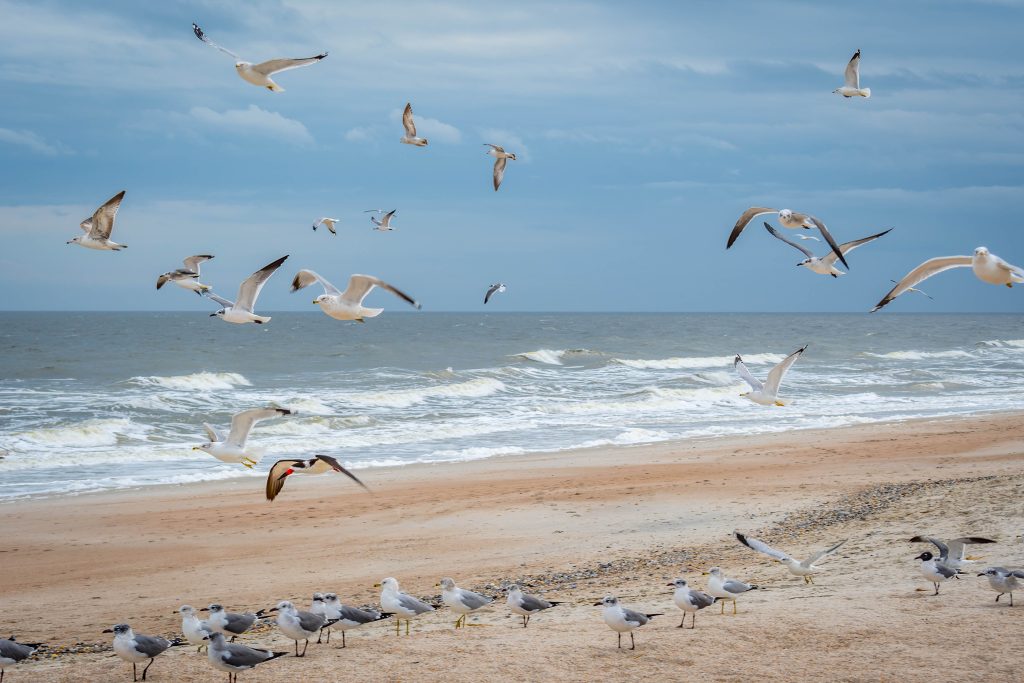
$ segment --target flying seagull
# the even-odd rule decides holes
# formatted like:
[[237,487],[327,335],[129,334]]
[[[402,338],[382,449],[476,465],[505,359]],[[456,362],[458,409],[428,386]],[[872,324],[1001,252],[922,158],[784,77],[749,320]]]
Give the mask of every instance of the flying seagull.
[[868,98],[871,96],[871,88],[861,88],[859,70],[861,54],[860,50],[858,49],[847,64],[844,75],[844,85],[834,90],[833,94],[839,94],[846,98],[857,96]]
[[605,623],[618,635],[618,648],[622,647],[621,638],[622,632],[630,632],[631,650],[635,650],[635,643],[633,630],[648,623],[652,617],[663,615],[660,613],[647,614],[635,611],[622,606],[616,596],[610,595],[605,597],[594,605],[603,607],[602,614]]
[[687,613],[691,613],[691,629],[695,628],[695,618],[698,611],[710,606],[715,602],[716,598],[704,592],[689,588],[687,580],[678,578],[667,585],[675,588],[673,600],[677,607],[683,611],[683,618],[678,628],[685,628],[685,617]]
[[208,285],[203,284],[198,281],[200,274],[200,264],[215,257],[212,255],[193,255],[183,259],[184,267],[173,271],[166,272],[158,277],[156,286],[158,290],[169,281],[182,288],[192,291],[201,296],[212,288]]
[[488,303],[493,294],[498,293],[504,293],[506,290],[506,285],[500,282],[491,285],[486,292],[484,300],[484,304]]
[[1011,570],[1000,567],[991,567],[980,573],[977,576],[987,576],[990,588],[998,593],[995,599],[997,603],[1003,594],[1009,594],[1009,605],[1013,608],[1013,592],[1024,587],[1024,583],[1017,580],[1024,580],[1024,570],[1019,569],[1015,570]]
[[518,585],[511,585],[508,589],[508,595],[506,601],[511,611],[516,614],[521,616],[523,620],[523,628],[527,627],[530,619],[533,615],[563,603],[555,601],[548,601],[536,596],[524,593]]
[[65,244],[77,244],[83,247],[96,250],[108,250],[119,251],[128,247],[110,240],[117,212],[125,194],[125,190],[122,190],[97,209],[91,217],[84,219],[79,225],[85,234],[73,238]]
[[409,635],[411,619],[421,615],[434,611],[434,607],[400,590],[398,580],[392,577],[386,577],[374,587],[381,587],[380,602],[381,606],[385,613],[395,614],[396,635],[400,635],[400,624],[403,619],[406,623],[406,635]]
[[193,450],[201,450],[226,463],[240,463],[250,469],[259,462],[260,454],[251,454],[246,447],[246,441],[255,424],[262,420],[279,416],[292,414],[291,410],[279,408],[262,408],[248,410],[235,414],[232,418],[229,432],[226,437],[209,424],[205,423],[203,425],[209,437],[209,441],[193,448]]
[[317,455],[313,458],[308,460],[296,459],[283,459],[276,462],[269,470],[266,485],[266,498],[271,501],[275,499],[283,488],[286,478],[296,473],[316,475],[331,472],[338,472],[347,476],[368,492],[370,491],[361,480],[339,463],[335,458],[325,455]]
[[514,153],[507,153],[502,147],[488,143],[484,143],[484,146],[491,147],[487,154],[495,157],[495,161],[493,169],[493,182],[494,190],[497,191],[502,182],[505,170],[506,164],[509,159],[514,161],[518,159]]
[[755,551],[766,555],[786,565],[792,574],[802,577],[805,583],[813,584],[813,574],[817,573],[820,569],[815,563],[833,553],[847,541],[845,540],[816,553],[803,560],[794,559],[787,554],[770,546],[759,539],[753,538],[734,530],[735,538],[744,545]]
[[740,355],[736,355],[733,366],[741,378],[749,384],[752,391],[740,395],[758,404],[769,406],[783,406],[787,404],[778,398],[778,392],[782,380],[789,369],[806,349],[807,344],[793,352],[771,370],[765,383],[754,378],[744,364]]
[[21,643],[17,642],[13,635],[10,638],[0,639],[0,683],[2,683],[4,672],[6,667],[16,664],[30,657],[42,645],[38,643]]
[[[391,210],[383,215],[383,219],[379,220],[374,216],[370,216],[370,221],[377,227],[373,228],[378,231],[390,231],[394,229],[390,223],[397,210]],[[382,212],[379,210],[374,210],[378,213]]]
[[315,231],[322,225],[326,227],[332,235],[337,235],[336,231],[334,227],[336,223],[340,222],[341,219],[325,217],[321,217],[312,226],[313,231]]
[[[837,252],[833,251],[823,258],[818,258],[808,249],[788,239],[764,221],[764,226],[771,235],[802,252],[807,258],[796,265],[806,268],[817,274],[830,275],[835,278],[846,273],[836,268]],[[887,234],[892,228],[880,233],[860,239],[840,244],[839,251],[843,256],[862,245],[869,243]]]
[[346,631],[394,616],[389,613],[382,613],[375,610],[364,610],[342,604],[336,593],[325,593],[324,598],[324,613],[330,622],[326,642],[330,641],[331,630],[336,629],[342,631],[342,648],[346,647]]
[[411,103],[407,103],[402,116],[402,123],[406,134],[400,140],[401,143],[422,147],[428,146],[428,140],[417,136],[416,129],[411,106]]
[[823,222],[811,215],[795,212],[789,209],[775,209],[767,207],[750,207],[738,219],[727,241],[727,249],[732,246],[749,223],[757,216],[772,213],[777,213],[781,225],[786,228],[793,229],[818,229],[821,235],[829,245],[838,259],[845,267],[850,268],[838,245]]
[[445,577],[438,583],[442,590],[441,597],[443,603],[459,616],[455,624],[456,629],[466,626],[466,618],[471,613],[487,606],[492,603],[493,599],[468,590],[457,587],[453,579]]
[[237,302],[233,302],[210,292],[208,297],[224,307],[209,316],[218,317],[227,322],[239,324],[253,323],[264,324],[271,320],[271,316],[261,316],[254,313],[254,306],[257,298],[263,286],[289,256],[285,255],[265,266],[251,275],[240,285],[237,296]]
[[968,564],[976,562],[978,558],[973,558],[966,555],[966,545],[997,543],[994,540],[982,537],[961,537],[945,542],[935,537],[919,535],[912,538],[909,542],[922,543],[931,543],[939,550],[939,557],[937,562],[956,570],[964,569]]
[[216,632],[209,637],[208,658],[209,663],[215,668],[229,673],[229,683],[237,683],[237,675],[239,671],[252,669],[262,663],[287,655],[287,652],[275,652],[263,649],[249,647],[241,644],[229,643],[222,633]]
[[110,629],[105,629],[102,633],[113,633],[113,651],[117,656],[133,665],[133,681],[137,681],[137,664],[149,660],[142,673],[142,681],[146,680],[147,673],[155,658],[171,647],[185,644],[186,641],[177,640],[171,641],[161,637],[141,635],[136,635],[128,624],[119,624]]
[[351,275],[346,290],[341,292],[329,282],[313,271],[304,269],[299,271],[293,279],[291,291],[295,292],[318,281],[324,288],[324,293],[315,298],[312,303],[319,305],[325,314],[337,320],[353,320],[363,323],[365,317],[377,317],[384,309],[363,307],[362,302],[374,287],[379,287],[404,300],[417,309],[421,309],[421,304],[411,297],[393,286],[373,276],[357,274]]
[[878,311],[897,297],[931,276],[953,268],[962,267],[971,267],[976,277],[986,283],[1011,287],[1015,283],[1024,283],[1024,268],[1012,265],[992,253],[985,247],[979,247],[974,250],[973,256],[954,256],[933,258],[921,264],[904,276],[889,293],[887,293],[871,312]]
[[209,40],[203,31],[197,24],[193,23],[191,28],[198,39],[207,44],[234,58],[236,62],[235,67],[238,74],[242,79],[254,85],[266,88],[274,92],[284,92],[282,88],[270,78],[273,74],[309,65],[321,61],[329,55],[325,52],[311,57],[294,59],[284,58],[274,59],[257,64],[244,61],[235,53]]
[[721,602],[721,613],[724,614],[724,607],[725,601],[733,601],[733,616],[737,613],[736,599],[740,595],[751,590],[758,589],[758,586],[749,584],[726,577],[718,567],[713,567],[704,575],[709,575],[708,584],[708,593]]

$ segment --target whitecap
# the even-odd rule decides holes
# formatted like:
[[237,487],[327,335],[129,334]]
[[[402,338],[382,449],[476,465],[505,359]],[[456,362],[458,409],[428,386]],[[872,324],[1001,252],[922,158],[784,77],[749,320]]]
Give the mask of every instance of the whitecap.
[[[612,361],[635,369],[696,369],[732,366],[735,356],[716,356],[712,357],[677,357],[662,359],[631,359],[613,358]],[[747,365],[766,364],[775,364],[782,361],[786,356],[769,353],[743,355],[743,360]]]
[[876,358],[894,360],[915,360],[936,359],[959,358],[972,358],[976,355],[966,351],[960,350],[937,351],[933,352],[912,350],[906,350],[904,351],[896,351],[880,354],[868,352],[864,354]]
[[408,407],[432,398],[482,398],[496,393],[505,389],[505,384],[497,379],[484,377],[457,383],[435,385],[410,389],[404,389],[385,392],[358,394],[350,397],[352,401],[358,404],[365,404],[390,407]]
[[144,385],[157,386],[167,389],[179,391],[206,390],[222,390],[231,389],[237,386],[251,386],[251,382],[241,374],[226,372],[201,372],[188,375],[172,376],[147,376],[133,377],[130,381]]

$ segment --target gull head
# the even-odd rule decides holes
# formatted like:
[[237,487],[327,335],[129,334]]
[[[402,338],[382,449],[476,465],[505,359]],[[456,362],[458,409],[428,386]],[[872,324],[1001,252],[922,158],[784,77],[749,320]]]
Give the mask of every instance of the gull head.
[[792,210],[788,209],[783,209],[779,211],[780,219],[785,220],[790,220],[792,216]]
[[81,236],[77,236],[67,241],[66,244],[79,243],[81,238]]
[[[199,450],[209,452],[213,448],[214,444],[211,442],[206,442],[198,446],[194,446],[191,450]],[[210,608],[212,612],[213,606],[211,604]]]
[[285,600],[280,602],[274,607],[267,611],[291,612],[295,610],[294,604],[289,601]]
[[113,633],[115,637],[129,634],[132,630],[128,624],[118,624],[109,629],[105,629],[102,633]]
[[933,555],[929,552],[925,551],[920,555],[914,558],[919,560],[926,561],[933,559]]
[[677,588],[682,588],[687,587],[687,580],[680,578],[678,578],[666,585]]
[[601,601],[594,604],[594,606],[614,607],[614,606],[618,605],[618,597],[611,595],[609,595],[604,597]]
[[713,567],[704,574],[714,576],[717,578],[721,578],[722,573],[720,568],[716,567]]
[[311,302],[314,304],[320,305],[325,303],[329,300],[330,296],[325,293],[318,296]]
[[237,70],[240,72],[247,69],[253,65],[249,62],[244,61],[240,61],[235,64],[236,71]]
[[796,264],[798,267],[802,266],[806,266],[812,263],[812,259],[808,258],[803,261]]
[[977,258],[983,259],[988,257],[990,253],[986,247],[981,246],[974,250],[974,256]]
[[178,610],[181,615],[186,616],[195,616],[195,608],[189,605],[182,605]]
[[391,577],[387,577],[382,579],[378,586],[384,590],[395,591],[399,591],[399,584],[396,578]]
[[223,318],[224,315],[226,311],[223,308],[213,313],[209,314],[209,317],[216,317]]
[[984,571],[978,574],[977,576],[993,576],[991,577],[999,576],[999,571],[995,568],[989,568]]
[[516,584],[513,584],[507,587],[507,593],[512,593],[521,591],[520,587]]
[[325,598],[323,594],[319,592],[315,592],[312,596],[312,602],[323,602]]
[[338,598],[337,594],[333,593],[326,593],[323,597],[324,601],[329,603],[332,602],[337,602]]
[[208,611],[212,614],[218,613],[224,611],[224,607],[220,604],[214,603],[215,604],[210,604],[206,610],[200,610],[203,611]]
[[507,158],[513,160],[517,160],[516,154],[514,153],[509,153],[508,155],[507,153]]
[[442,578],[439,585],[443,590],[448,591],[453,591],[456,587],[455,583],[452,578]]

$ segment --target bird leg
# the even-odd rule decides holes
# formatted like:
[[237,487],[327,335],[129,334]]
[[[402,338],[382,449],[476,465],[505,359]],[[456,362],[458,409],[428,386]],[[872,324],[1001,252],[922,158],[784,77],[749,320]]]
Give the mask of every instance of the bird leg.
[[939,594],[939,590],[940,584],[937,582],[933,582],[934,588],[935,590],[934,595],[938,595]]
[[695,627],[695,619],[696,613],[695,611],[692,615],[691,620],[691,630],[696,628]]
[[148,669],[152,664],[155,660],[152,658],[150,658],[149,662],[144,669],[142,675],[142,681],[146,681],[146,677]]
[[617,633],[618,641],[617,647],[620,648],[621,648],[621,632],[619,632]]
[[809,583],[813,585],[814,584],[813,575],[808,575]]
[[411,620],[410,619],[406,619],[405,621],[406,625],[406,635],[408,636],[410,632],[410,624]]
[[1003,594],[1004,593],[1000,593],[996,596],[995,601],[995,602],[999,603],[999,600]]
[[396,636],[401,634],[400,633],[400,627],[401,621],[400,617],[395,619],[396,631]]
[[720,603],[720,614],[724,615],[724,600],[721,600]]
[[526,615],[522,615],[523,625],[524,628],[528,627],[527,626],[528,620]]
[[686,615],[685,611],[683,614],[683,618],[680,624],[677,628],[684,628],[685,622],[685,613]]
[[323,626],[319,631],[317,644],[322,644],[322,639],[324,628],[323,630]]
[[346,639],[345,632],[343,629],[342,631],[343,644],[342,646],[343,648],[346,647]]
[[133,683],[136,683],[137,679],[137,670],[136,663],[133,662]]
[[295,647],[295,657],[299,657],[300,656],[298,650],[298,640],[294,641]]
[[331,635],[331,630],[328,626],[327,631],[327,636],[326,643],[329,644]]
[[737,613],[737,601],[735,600],[732,601],[733,605],[733,615],[736,615]]
[[635,650],[635,646],[634,635],[632,631],[630,631],[631,646],[630,650]]
[[1010,606],[1013,607],[1013,599],[1012,592],[1010,592]]
[[306,638],[304,645],[304,646],[302,653],[303,658],[306,654],[306,650],[308,647],[309,640],[307,639]]

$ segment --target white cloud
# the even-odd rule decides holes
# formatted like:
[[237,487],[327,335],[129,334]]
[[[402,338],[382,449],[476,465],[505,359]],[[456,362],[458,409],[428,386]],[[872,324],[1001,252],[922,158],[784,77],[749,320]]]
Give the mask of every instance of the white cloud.
[[27,147],[33,151],[48,156],[53,156],[70,153],[70,150],[60,143],[50,143],[35,133],[25,130],[18,131],[6,128],[0,128],[0,142],[4,142],[16,145]]
[[344,135],[345,140],[352,142],[367,142],[372,141],[375,137],[375,130],[371,127],[353,127],[347,131]]
[[288,118],[278,113],[265,110],[255,105],[251,105],[246,109],[240,109],[218,112],[206,107],[193,107],[188,114],[188,118],[218,129],[230,132],[251,133],[270,135],[282,140],[304,145],[312,144],[314,140],[305,125],[296,120]]

